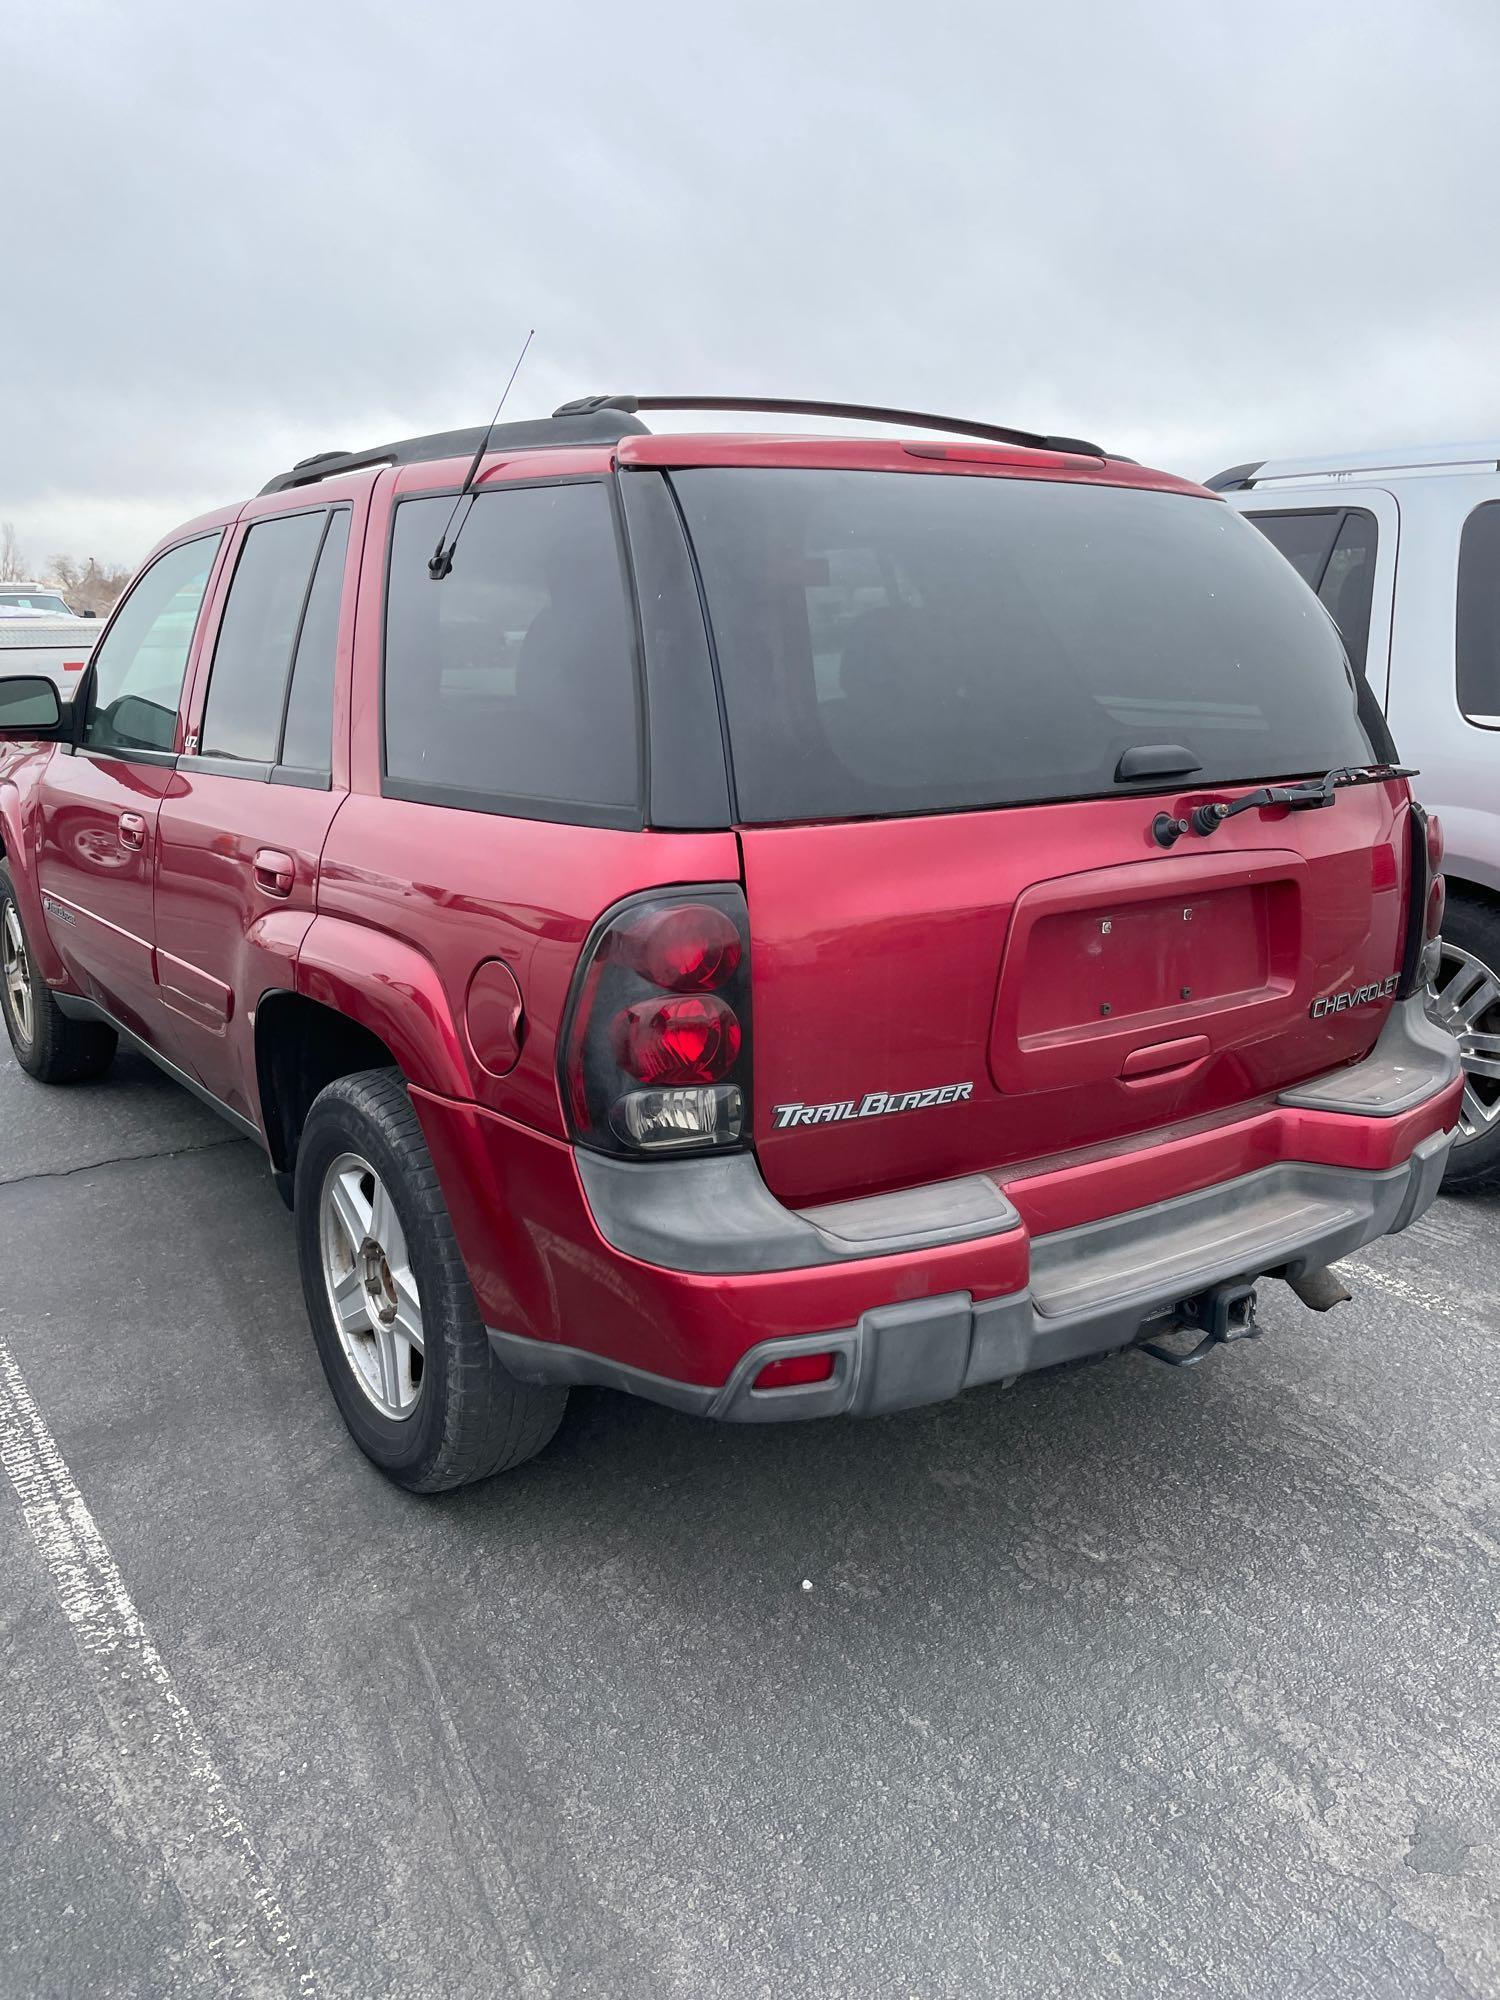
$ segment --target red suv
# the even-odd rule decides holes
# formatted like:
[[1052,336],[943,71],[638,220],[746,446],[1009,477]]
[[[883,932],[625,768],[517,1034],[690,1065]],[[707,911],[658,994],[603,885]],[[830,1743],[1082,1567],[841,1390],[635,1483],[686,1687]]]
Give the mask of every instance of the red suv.
[[0,911],[5,1021],[20,1065],[45,1082],[99,1073],[125,1037],[261,1144],[295,1216],[306,1302],[331,1388],[360,1447],[403,1485],[434,1491],[519,1463],[548,1440],[572,1383],[606,1384],[717,1419],[755,1421],[892,1411],[1137,1341],[1179,1361],[1255,1329],[1253,1283],[1281,1276],[1314,1306],[1336,1294],[1327,1263],[1422,1213],[1438,1189],[1462,1088],[1454,1043],[1425,1020],[1421,989],[1441,917],[1440,846],[1328,616],[1281,555],[1210,492],[1080,442],[882,411],[939,439],[650,434],[636,413],[672,399],[590,398],[544,420],[321,456],[167,538],[119,603],[68,711],[45,681],[0,689]]

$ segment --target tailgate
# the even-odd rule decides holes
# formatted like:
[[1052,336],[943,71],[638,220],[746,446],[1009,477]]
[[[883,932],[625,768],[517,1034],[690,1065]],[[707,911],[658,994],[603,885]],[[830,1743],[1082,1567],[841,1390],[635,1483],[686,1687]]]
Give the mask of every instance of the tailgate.
[[1318,997],[1383,984],[1398,964],[1404,917],[1396,844],[1403,794],[1397,784],[1346,790],[1329,810],[1247,812],[1212,838],[1156,850],[1147,830],[1158,800],[1116,799],[882,822],[742,830],[754,987],[756,1144],[767,1183],[792,1204],[1010,1167],[1238,1107],[1367,1053],[1389,1006],[1379,998],[1313,1019]]

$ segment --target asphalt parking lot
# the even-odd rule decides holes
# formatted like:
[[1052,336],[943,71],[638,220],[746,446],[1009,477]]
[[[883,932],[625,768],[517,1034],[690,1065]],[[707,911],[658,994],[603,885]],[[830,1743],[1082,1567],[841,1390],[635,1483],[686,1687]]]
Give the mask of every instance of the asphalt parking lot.
[[1418,1227],[1350,1263],[1356,1303],[1319,1319],[1273,1285],[1267,1336],[1179,1374],[1137,1356],[877,1423],[722,1431],[602,1393],[579,1394],[556,1445],[519,1474],[441,1501],[388,1487],[345,1439],[303,1319],[289,1224],[255,1152],[134,1057],[102,1085],[41,1091],[6,1058],[0,1062],[0,1638],[7,1718],[0,1734],[0,1992],[7,1994],[701,1996],[1471,1996],[1500,1992],[1496,1667],[1500,1201],[1445,1201]]

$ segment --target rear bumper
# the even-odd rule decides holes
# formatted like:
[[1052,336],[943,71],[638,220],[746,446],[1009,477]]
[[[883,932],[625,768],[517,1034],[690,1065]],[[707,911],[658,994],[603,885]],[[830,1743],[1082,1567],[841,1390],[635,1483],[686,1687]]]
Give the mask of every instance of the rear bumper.
[[[526,1381],[609,1385],[724,1421],[767,1421],[887,1411],[942,1400],[968,1387],[1127,1345],[1184,1301],[1223,1283],[1303,1274],[1411,1223],[1437,1195],[1462,1086],[1454,1045],[1409,1002],[1394,1010],[1368,1060],[1297,1089],[1239,1121],[1136,1145],[1003,1184],[986,1174],[897,1194],[794,1212],[774,1200],[751,1155],[638,1166],[602,1160],[508,1125],[489,1114],[414,1093],[497,1354]],[[762,1391],[752,1385],[769,1361],[812,1352],[834,1356],[832,1377],[816,1384]]]
[[[1173,1200],[1030,1240],[1030,1282],[1014,1292],[978,1302],[965,1290],[868,1309],[853,1325],[758,1342],[744,1354],[722,1387],[660,1378],[589,1353],[493,1331],[490,1340],[508,1367],[524,1380],[612,1385],[719,1421],[789,1421],[840,1414],[873,1415],[948,1399],[972,1387],[1125,1346],[1179,1303],[1222,1283],[1266,1276],[1298,1277],[1404,1227],[1429,1207],[1439,1188],[1453,1134],[1442,1130],[1420,1141],[1405,1164],[1381,1173],[1289,1162]],[[771,1361],[812,1353],[833,1355],[833,1374],[825,1382],[763,1391],[753,1385]]]

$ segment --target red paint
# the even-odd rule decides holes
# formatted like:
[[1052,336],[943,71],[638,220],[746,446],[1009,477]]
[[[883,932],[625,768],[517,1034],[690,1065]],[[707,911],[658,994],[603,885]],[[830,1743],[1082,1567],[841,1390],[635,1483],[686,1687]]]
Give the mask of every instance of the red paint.
[[[1369,895],[1369,844],[1392,839],[1406,789],[1396,783],[1346,790],[1331,812],[1240,814],[1211,840],[1162,852],[1148,835],[1155,800],[1113,799],[891,821],[744,830],[741,835],[752,933],[757,1151],[772,1189],[793,1204],[871,1192],[1019,1163],[1236,1106],[1366,1054],[1384,1018],[1374,1007],[1312,1022],[1306,1011],[1317,994],[1384,978],[1399,961],[1404,900]],[[904,1091],[972,1081],[969,1100],[943,1109],[775,1130],[773,1105],[858,1099],[870,1089]],[[1208,1058],[1146,1093],[1121,1080],[1121,1067],[1136,1048],[1193,1034],[1209,1038]]]

